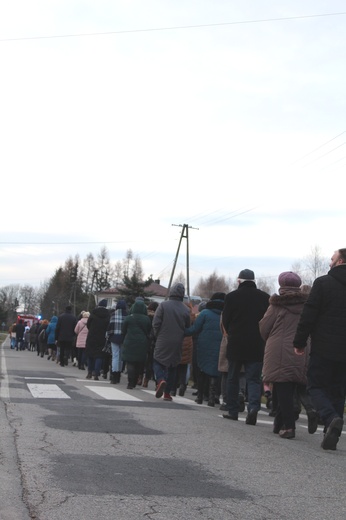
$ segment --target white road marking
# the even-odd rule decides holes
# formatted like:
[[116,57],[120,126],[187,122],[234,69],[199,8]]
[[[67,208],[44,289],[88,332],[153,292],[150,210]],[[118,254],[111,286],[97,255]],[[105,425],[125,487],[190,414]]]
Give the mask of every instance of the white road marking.
[[23,378],[25,379],[32,380],[42,380],[59,381],[63,381],[66,379],[64,378],[57,378],[39,377],[27,377],[27,376]]
[[60,389],[58,385],[52,384],[40,384],[28,383],[27,385],[33,397],[37,398],[60,399],[71,399],[68,395]]
[[87,385],[86,388],[97,394],[107,400],[128,401],[133,401],[142,402],[142,400],[132,395],[112,387],[91,386]]
[[[186,404],[198,406],[200,407],[203,406],[198,404],[193,400],[183,397],[177,396],[173,396],[171,401],[180,404]],[[143,390],[142,388],[142,391],[154,396],[155,396],[155,391],[147,390]],[[163,398],[161,398],[157,400],[163,400]]]

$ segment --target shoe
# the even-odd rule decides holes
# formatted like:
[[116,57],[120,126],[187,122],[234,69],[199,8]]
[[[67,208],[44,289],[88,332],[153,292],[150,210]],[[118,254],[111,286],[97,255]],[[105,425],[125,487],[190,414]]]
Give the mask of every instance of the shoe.
[[209,400],[207,404],[208,406],[213,407],[215,406],[215,400]]
[[195,401],[196,403],[201,405],[202,403],[203,405],[203,399],[202,399],[198,397],[195,399]]
[[103,379],[107,379],[107,373],[103,373],[102,375]]
[[47,360],[50,360],[51,359],[51,355],[50,354],[47,358]]
[[309,434],[313,434],[316,432],[318,425],[318,416],[316,411],[309,411],[308,413],[307,411],[308,425],[308,430]]
[[331,422],[324,436],[321,446],[324,450],[336,450],[336,446],[339,440],[343,428],[344,420],[340,417],[335,417]]
[[228,410],[227,409],[227,405],[226,403],[222,403],[220,407],[219,406],[219,410],[224,411]]
[[246,420],[246,424],[251,425],[256,425],[257,420],[257,416],[258,412],[255,410],[250,410],[247,415]]
[[164,393],[163,396],[163,400],[166,401],[173,401],[173,400],[172,396],[168,393]]
[[237,421],[238,421],[238,416],[234,415],[230,415],[229,413],[225,414],[222,414],[223,418],[232,420]]
[[240,393],[238,398],[239,406],[239,412],[244,412],[245,410],[245,398],[243,394],[241,393]]
[[288,429],[286,430],[280,430],[279,432],[279,436],[284,439],[291,439],[295,438],[295,430],[293,429]]
[[99,379],[100,378],[96,375],[93,377],[95,381],[98,381]]
[[198,395],[198,391],[192,393],[193,396],[197,396]]
[[178,392],[179,396],[183,397],[185,393],[186,387],[186,385],[183,385],[183,384],[179,386],[179,390]]
[[275,417],[273,425],[273,433],[275,434],[279,434],[282,429],[283,431],[284,426],[281,422],[279,423]]
[[89,371],[86,376],[86,379],[91,379],[92,377],[92,375]]
[[127,389],[131,389],[131,390],[135,388],[129,383],[127,386]]
[[165,380],[161,380],[158,384],[156,390],[155,397],[157,398],[161,398],[164,393],[166,387],[166,383],[167,384]]

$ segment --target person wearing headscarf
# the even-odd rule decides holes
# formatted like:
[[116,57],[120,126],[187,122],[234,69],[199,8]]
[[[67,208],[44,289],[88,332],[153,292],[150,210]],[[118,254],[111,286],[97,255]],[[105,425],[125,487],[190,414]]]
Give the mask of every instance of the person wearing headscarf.
[[224,305],[225,293],[215,292],[206,304],[205,309],[200,312],[193,325],[185,330],[185,335],[189,336],[197,334],[197,362],[199,370],[197,397],[196,403],[203,404],[203,399],[204,389],[207,383],[209,388],[208,397],[208,405],[213,407],[219,398],[220,392],[220,374],[218,367],[220,348],[222,337],[222,332],[220,326],[221,313]]

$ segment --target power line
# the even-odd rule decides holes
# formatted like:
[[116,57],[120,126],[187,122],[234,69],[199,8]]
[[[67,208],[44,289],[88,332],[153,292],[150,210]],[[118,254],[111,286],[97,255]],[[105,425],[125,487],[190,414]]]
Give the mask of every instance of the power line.
[[50,39],[67,38],[89,37],[96,36],[103,36],[121,34],[127,34],[151,32],[166,31],[179,30],[194,29],[212,27],[216,27],[236,25],[272,22],[288,21],[304,19],[308,19],[346,15],[346,12],[338,12],[334,13],[328,13],[308,15],[262,19],[215,23],[207,24],[201,24],[181,26],[163,27],[155,28],[139,29],[112,31],[88,33],[80,33],[59,35],[39,36],[28,37],[6,38],[0,39],[1,42]]
[[301,157],[289,165],[292,166],[302,160],[325,146],[336,139],[342,135],[346,133],[346,131],[343,131],[334,137],[316,148],[310,152]]

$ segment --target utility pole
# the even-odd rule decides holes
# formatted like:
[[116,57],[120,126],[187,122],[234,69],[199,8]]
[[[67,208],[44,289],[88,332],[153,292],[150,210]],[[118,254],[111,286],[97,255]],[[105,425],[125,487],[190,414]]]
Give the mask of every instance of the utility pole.
[[183,238],[186,238],[186,292],[189,299],[190,299],[190,293],[189,270],[189,237],[188,232],[189,228],[198,230],[198,228],[194,228],[186,224],[180,225],[171,224],[174,226],[182,227],[181,235],[180,238],[172,270],[167,291],[166,300],[168,297],[169,291],[171,287],[178,258],[181,244]]

